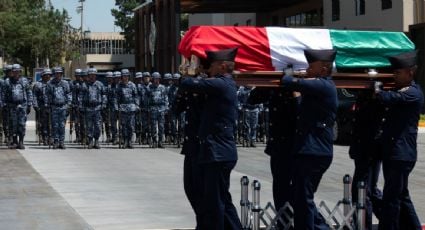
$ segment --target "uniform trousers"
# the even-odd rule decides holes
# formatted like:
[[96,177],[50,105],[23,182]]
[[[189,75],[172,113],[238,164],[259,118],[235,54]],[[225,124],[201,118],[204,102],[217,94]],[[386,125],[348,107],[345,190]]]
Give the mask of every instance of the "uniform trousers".
[[220,162],[208,163],[200,165],[202,170],[203,180],[208,183],[203,183],[203,187],[200,211],[200,222],[199,229],[204,230],[225,230],[242,229],[242,228],[235,206],[233,205],[231,195],[229,191],[230,183],[230,176],[232,169],[236,166],[236,161],[231,161],[229,162]]

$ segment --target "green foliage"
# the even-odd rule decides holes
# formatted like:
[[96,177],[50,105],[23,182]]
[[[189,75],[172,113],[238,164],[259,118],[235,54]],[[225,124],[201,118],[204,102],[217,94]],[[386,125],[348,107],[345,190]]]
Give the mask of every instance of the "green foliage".
[[126,50],[132,50],[135,46],[135,26],[134,13],[132,10],[140,4],[140,0],[116,0],[116,1],[115,5],[119,8],[117,9],[113,9],[112,8],[111,13],[115,18],[115,25],[120,27],[121,28],[123,32],[121,32],[124,36],[126,40],[127,44]]
[[425,122],[425,114],[421,114],[420,117],[420,121]]
[[20,63],[31,70],[38,64],[42,66],[46,64],[47,59],[53,64],[62,64],[63,58],[67,59],[71,57],[69,54],[74,52],[78,47],[76,41],[76,30],[69,25],[69,18],[66,10],[60,11],[46,4],[45,0],[0,0],[0,48],[4,51],[6,60],[11,63],[14,62]]

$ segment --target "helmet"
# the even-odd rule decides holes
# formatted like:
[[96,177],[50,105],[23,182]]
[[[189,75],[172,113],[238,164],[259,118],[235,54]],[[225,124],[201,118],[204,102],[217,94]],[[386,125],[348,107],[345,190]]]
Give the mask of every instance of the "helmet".
[[88,71],[86,70],[82,70],[80,75],[84,77],[88,76]]
[[181,78],[181,75],[179,73],[175,73],[174,75],[173,73],[173,79],[177,80]]
[[130,76],[130,71],[127,69],[122,69],[121,71],[121,75],[124,76]]
[[89,76],[91,74],[96,74],[97,73],[97,69],[95,68],[89,68],[87,72],[88,72]]
[[113,77],[113,73],[109,71],[107,72],[106,73],[106,77],[108,78],[112,78]]
[[157,72],[156,72],[152,73],[153,80],[154,79],[160,79],[161,78],[161,74]]
[[143,77],[151,77],[151,74],[148,72],[143,72]]
[[54,67],[53,70],[54,73],[63,73],[63,71],[62,67]]
[[142,72],[136,72],[135,77],[136,78],[142,78],[142,74],[143,76]]
[[12,65],[8,65],[4,66],[3,70],[5,73],[12,70]]
[[75,76],[81,76],[82,74],[82,70],[80,69],[75,69],[74,74],[75,72]]
[[12,71],[21,71],[21,65],[19,64],[13,64],[12,67]]
[[164,75],[163,79],[166,80],[171,80],[172,78],[172,74],[171,73],[168,73],[164,74]]
[[121,72],[119,71],[115,71],[114,73],[114,77],[121,77]]
[[51,69],[49,68],[45,68],[42,73],[42,76],[47,75],[51,75],[52,73]]

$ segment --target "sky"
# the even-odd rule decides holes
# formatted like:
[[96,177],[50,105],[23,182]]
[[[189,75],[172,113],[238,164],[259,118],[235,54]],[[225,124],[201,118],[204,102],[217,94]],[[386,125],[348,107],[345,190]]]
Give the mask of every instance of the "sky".
[[[111,14],[111,9],[115,7],[115,0],[85,0],[84,7],[83,30],[89,30],[92,32],[118,32],[122,30],[118,27],[114,25],[114,18]],[[76,28],[80,28],[81,22],[81,16],[77,13],[76,9],[81,3],[77,0],[51,0],[54,8],[59,9],[66,9],[68,13],[71,18],[71,25]]]

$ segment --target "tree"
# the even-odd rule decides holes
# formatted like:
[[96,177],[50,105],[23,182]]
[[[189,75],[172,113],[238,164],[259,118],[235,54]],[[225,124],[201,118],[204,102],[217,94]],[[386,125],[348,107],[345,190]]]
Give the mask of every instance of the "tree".
[[116,0],[116,1],[115,5],[119,8],[117,9],[113,9],[112,8],[111,13],[115,18],[115,25],[120,27],[120,28],[124,31],[120,33],[124,35],[126,41],[127,47],[124,47],[129,51],[131,51],[135,46],[135,26],[134,13],[132,10],[140,4],[140,0]]

